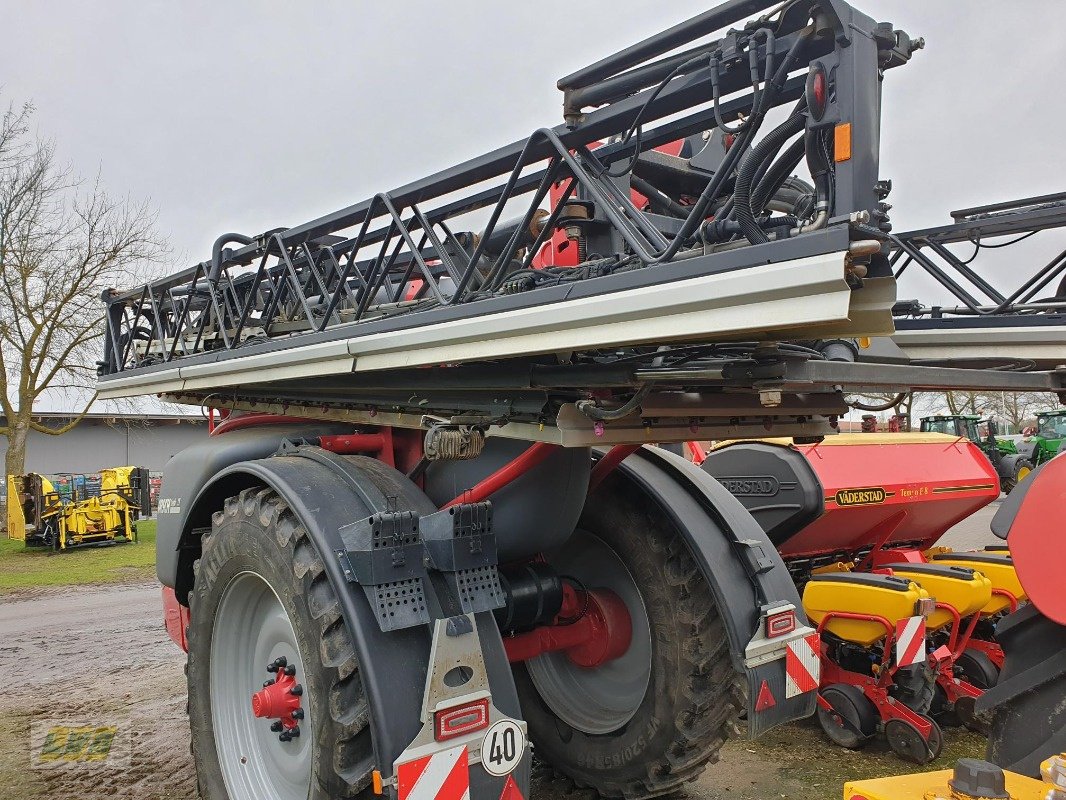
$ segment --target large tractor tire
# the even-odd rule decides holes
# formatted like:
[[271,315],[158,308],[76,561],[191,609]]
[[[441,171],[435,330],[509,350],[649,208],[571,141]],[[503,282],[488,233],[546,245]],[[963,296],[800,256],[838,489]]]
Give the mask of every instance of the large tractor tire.
[[[255,487],[225,501],[224,510],[214,514],[211,532],[204,539],[190,602],[188,682],[190,725],[199,786],[202,800],[325,800],[355,796],[369,784],[372,759],[368,712],[354,650],[333,589],[324,572],[321,557],[295,515],[273,490]],[[283,658],[302,689],[300,736],[288,739],[271,728],[272,721],[253,716],[251,696],[276,675],[266,668]]]
[[936,695],[936,685],[935,676],[926,663],[920,663],[898,669],[893,678],[893,683],[889,690],[890,695],[918,714],[928,714],[934,703]]
[[1016,460],[1012,463],[1008,465],[1009,475],[1003,476],[1001,483],[1001,488],[1005,494],[1010,494],[1020,483],[1026,479],[1035,468],[1033,463],[1030,459],[1022,457]]
[[623,599],[633,623],[632,643],[623,657],[591,669],[574,666],[564,653],[546,653],[516,668],[516,683],[536,754],[543,768],[537,781],[558,791],[592,789],[607,797],[650,797],[669,793],[697,777],[716,757],[746,699],[731,661],[725,629],[714,598],[682,538],[667,519],[641,497],[623,492],[611,477],[588,500],[577,531],[562,547],[546,556],[561,574],[589,588],[609,588]]
[[1045,616],[1033,605],[1028,605],[1003,620],[997,627],[997,640],[1004,649],[1005,661],[998,683],[977,700],[977,712],[991,712],[991,728],[987,756],[989,760],[1006,769],[1037,777],[1042,759],[1066,750],[1066,652],[1066,626],[1060,625]]

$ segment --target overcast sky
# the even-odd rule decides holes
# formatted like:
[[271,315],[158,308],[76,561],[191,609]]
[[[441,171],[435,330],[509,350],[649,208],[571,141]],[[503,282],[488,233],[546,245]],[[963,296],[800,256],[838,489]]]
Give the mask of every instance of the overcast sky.
[[[89,175],[99,168],[110,192],[150,199],[158,210],[159,229],[171,240],[177,268],[208,257],[213,239],[223,231],[255,232],[295,225],[560,122],[559,76],[712,6],[712,0],[564,2],[286,2],[0,2],[5,33],[0,51],[0,84],[4,101],[34,101],[40,133],[57,141],[60,155]],[[1066,110],[1061,87],[1066,71],[1066,3],[1061,0],[862,0],[855,5],[926,40],[927,48],[885,78],[881,173],[892,180],[896,230],[947,222],[950,209],[1066,189]],[[1055,246],[1050,234],[1025,243],[1016,251],[1029,264]],[[918,286],[904,284],[900,296],[915,296]]]

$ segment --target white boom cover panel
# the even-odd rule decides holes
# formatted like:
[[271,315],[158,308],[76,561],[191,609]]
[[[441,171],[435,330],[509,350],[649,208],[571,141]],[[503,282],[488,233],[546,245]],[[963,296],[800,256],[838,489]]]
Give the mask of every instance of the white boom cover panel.
[[150,393],[217,390],[225,387],[369,371],[573,351],[614,346],[687,341],[809,339],[842,336],[890,335],[893,331],[891,308],[896,296],[892,279],[867,280],[863,288],[854,292],[845,281],[846,253],[839,252],[790,261],[504,312],[302,346],[296,342],[288,349],[184,366],[177,359],[173,367],[139,375],[119,376],[100,382],[102,398]]

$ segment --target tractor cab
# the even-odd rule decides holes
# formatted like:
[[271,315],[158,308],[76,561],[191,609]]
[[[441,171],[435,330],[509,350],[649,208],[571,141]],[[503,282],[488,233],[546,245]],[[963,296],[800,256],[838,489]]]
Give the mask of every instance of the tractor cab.
[[1042,439],[1052,441],[1057,445],[1066,437],[1066,408],[1053,412],[1043,412],[1037,415],[1037,436]]
[[956,436],[968,439],[980,445],[981,439],[978,428],[981,418],[975,415],[939,415],[922,418],[920,428],[921,433],[938,433]]
[[1038,466],[1046,462],[1055,456],[1061,451],[1066,440],[1066,409],[1061,409],[1054,411],[1037,413],[1037,425],[1034,433],[1030,428],[1021,444],[1021,448],[1033,465]]

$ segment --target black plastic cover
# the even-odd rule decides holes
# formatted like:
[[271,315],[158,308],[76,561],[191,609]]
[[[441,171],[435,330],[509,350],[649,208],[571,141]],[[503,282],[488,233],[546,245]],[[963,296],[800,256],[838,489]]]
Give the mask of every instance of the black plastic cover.
[[838,572],[840,573],[828,573],[813,575],[810,580],[814,582],[831,582],[861,584],[896,591],[907,591],[910,581],[892,576],[870,573]]
[[824,493],[819,478],[802,453],[789,446],[764,442],[739,442],[711,451],[701,468],[713,477],[750,512],[777,548],[787,540],[821,516],[824,510]]
[[889,569],[898,570],[919,574],[934,575],[968,581],[973,579],[974,569],[959,566],[922,563],[912,563],[906,562],[881,565],[878,566]]
[[959,792],[966,796],[991,800],[1006,800],[1010,797],[1005,788],[1005,776],[1002,769],[986,761],[968,758],[957,760],[952,779],[948,783],[955,792]]
[[1012,559],[1008,553],[982,551],[984,552],[956,552],[936,554],[932,556],[932,561],[945,560],[964,560],[968,562],[981,563],[987,563],[1012,564]]
[[1037,479],[1040,472],[1047,463],[1038,467],[1023,481],[1016,486],[1002,501],[990,524],[991,532],[1000,538],[1006,540],[1010,529],[1026,496],[1029,489]]

